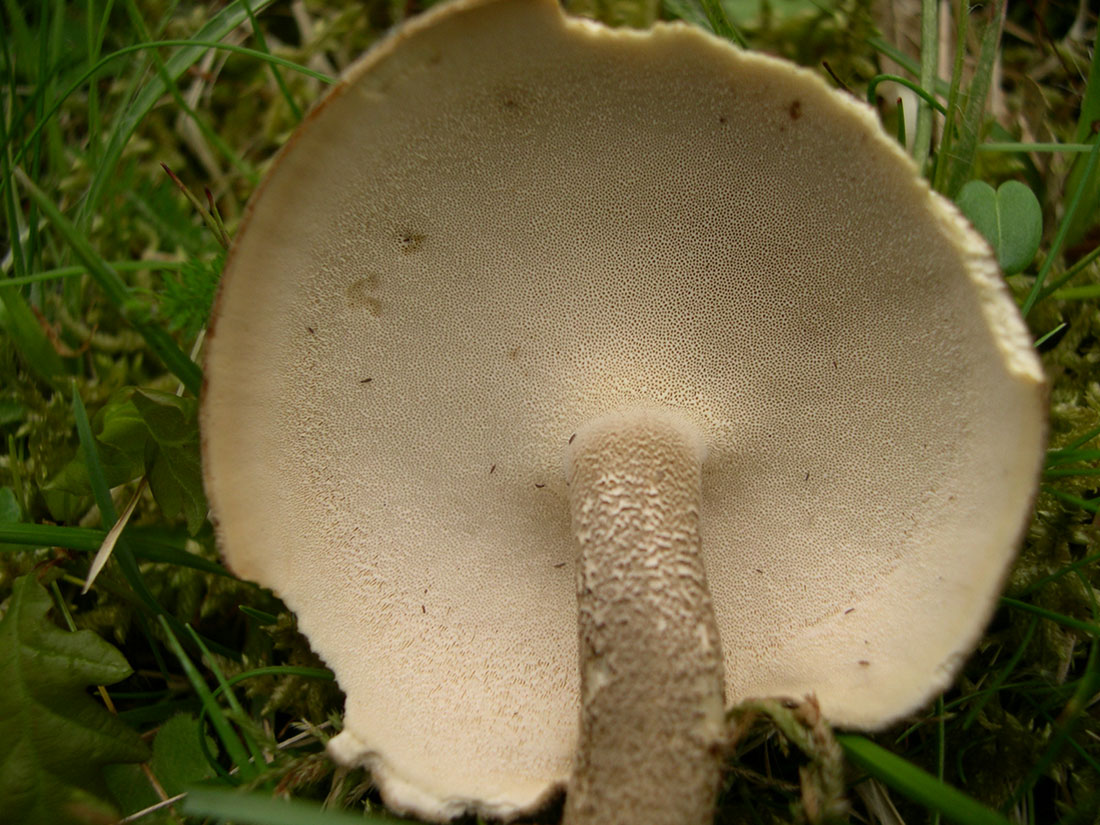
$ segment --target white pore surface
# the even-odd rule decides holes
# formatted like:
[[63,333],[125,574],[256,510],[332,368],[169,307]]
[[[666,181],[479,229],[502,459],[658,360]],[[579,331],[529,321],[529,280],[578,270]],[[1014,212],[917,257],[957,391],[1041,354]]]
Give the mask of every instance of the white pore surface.
[[727,667],[727,699],[816,693],[826,717],[841,726],[876,727],[914,709],[947,684],[989,616],[1028,509],[1042,447],[1042,377],[1025,332],[980,239],[922,183],[867,110],[803,70],[736,50],[683,25],[639,35],[563,19],[552,0],[504,0],[439,8],[371,52],[296,135],[257,196],[229,260],[210,343],[203,413],[207,483],[225,556],[236,572],[270,587],[285,600],[347,694],[345,730],[331,745],[337,759],[368,764],[392,806],[440,820],[469,809],[507,817],[540,805],[568,776],[578,720],[574,556],[562,459],[570,435],[588,420],[628,406],[671,405],[698,423],[705,436],[703,540]]

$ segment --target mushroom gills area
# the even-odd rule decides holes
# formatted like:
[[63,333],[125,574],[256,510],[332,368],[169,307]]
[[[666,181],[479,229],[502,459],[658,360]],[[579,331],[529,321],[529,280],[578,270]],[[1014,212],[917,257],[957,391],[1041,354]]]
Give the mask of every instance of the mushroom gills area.
[[710,823],[719,784],[723,732],[724,694],[722,649],[700,551],[701,468],[704,451],[702,437],[695,425],[673,410],[627,410],[597,419],[579,430],[567,453],[572,525],[579,546],[578,591],[581,691],[580,739],[565,808],[564,825]]

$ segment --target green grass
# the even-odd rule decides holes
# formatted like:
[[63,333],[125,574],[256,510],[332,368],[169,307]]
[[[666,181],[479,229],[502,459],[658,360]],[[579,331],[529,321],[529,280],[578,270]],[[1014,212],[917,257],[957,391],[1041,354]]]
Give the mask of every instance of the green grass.
[[[337,768],[324,757],[324,742],[338,729],[342,696],[280,602],[220,566],[198,479],[196,396],[201,386],[202,325],[231,234],[273,154],[336,75],[390,24],[423,7],[386,0],[345,6],[332,0],[185,6],[164,0],[0,2],[0,444],[0,598],[8,599],[16,577],[32,574],[49,587],[57,621],[96,631],[123,653],[134,674],[93,694],[150,744],[149,763],[112,766],[80,811],[114,810],[147,823],[389,821],[363,772]],[[1100,75],[1095,16],[1074,21],[1078,3],[1011,4],[1003,33],[987,10],[973,12],[965,29],[937,48],[955,56],[952,76],[935,78],[933,50],[905,51],[874,29],[865,0],[792,0],[765,5],[751,0],[666,0],[662,16],[677,16],[818,69],[878,105],[890,135],[916,129],[914,155],[934,188],[952,197],[969,181],[1022,181],[1036,195],[1043,215],[1039,254],[1008,281],[1039,345],[1050,380],[1050,452],[1026,541],[993,623],[952,689],[922,713],[874,736],[843,735],[822,752],[778,711],[742,732],[718,817],[724,823],[776,823],[812,811],[799,789],[799,769],[844,782],[853,822],[888,823],[895,807],[904,823],[1093,823],[1100,810],[1100,724],[1092,702],[1100,690],[1100,610],[1096,601],[1100,492],[1100,233],[1098,229]],[[113,520],[135,494],[138,506],[90,593],[80,593]],[[894,102],[877,96],[893,75],[927,101],[914,124],[899,122]],[[611,19],[648,19],[651,4],[594,0],[583,7]]]

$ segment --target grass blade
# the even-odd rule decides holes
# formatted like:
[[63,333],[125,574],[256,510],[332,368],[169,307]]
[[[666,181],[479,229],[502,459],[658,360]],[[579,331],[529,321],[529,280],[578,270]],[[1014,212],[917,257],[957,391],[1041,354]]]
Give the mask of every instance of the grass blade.
[[[208,143],[213,146],[254,186],[258,185],[260,179],[258,173],[231,147],[225,141],[185,99],[176,82],[177,78],[169,77],[165,64],[157,49],[152,49],[149,53],[154,67],[161,79],[166,90],[176,105],[200,131]],[[133,0],[124,0],[126,9],[133,26],[143,41],[153,40],[146,27],[142,17]]]
[[717,0],[701,0],[703,8],[710,26],[715,34],[736,44],[742,48],[748,48],[747,43],[740,31],[732,24],[722,4]]
[[[82,225],[89,215],[94,214],[107,183],[112,180],[123,149],[136,128],[161,97],[168,91],[164,81],[174,81],[200,59],[207,50],[207,46],[194,45],[182,48],[165,61],[164,74],[153,77],[140,91],[127,112],[120,117],[111,135],[90,185],[78,221]],[[197,41],[219,41],[248,18],[248,12],[241,0],[236,0],[225,7],[197,32],[193,39]],[[257,0],[253,6],[254,11],[262,10],[273,0]]]
[[952,200],[970,178],[985,117],[986,106],[1003,23],[1005,6],[1002,0],[993,6],[990,19],[986,24],[981,36],[981,44],[976,69],[968,88],[965,101],[957,127],[951,137],[949,152],[941,152],[941,162],[948,164],[942,176],[936,174],[939,184],[936,189]]
[[1038,580],[1026,588],[1021,595],[1028,595],[1040,589],[1050,583],[1062,577],[1083,567],[1087,567],[1100,561],[1100,553],[1094,553],[1076,561],[1066,565],[1058,570]]
[[[1076,215],[1069,228],[1068,243],[1072,245],[1078,242],[1097,219],[1096,210],[1100,194],[1100,171],[1093,167],[1089,170],[1085,170],[1081,158],[1076,158],[1067,180],[1067,188],[1072,190],[1079,185],[1084,193],[1084,206]],[[1081,103],[1075,137],[1078,142],[1099,142],[1096,134],[1095,125],[1100,119],[1100,51],[1095,43],[1084,97]]]
[[[331,671],[318,668],[295,666],[268,666],[254,669],[237,674],[225,681],[224,685],[214,691],[214,696],[219,695],[222,691],[248,679],[269,675],[295,675],[325,681],[335,681],[335,676]],[[260,613],[260,611],[250,610],[241,605],[239,609],[249,615]]]
[[1034,283],[1021,309],[1021,313],[1025,318],[1041,296],[1046,278],[1054,262],[1067,240],[1075,215],[1085,196],[1088,180],[1097,167],[1098,153],[1100,149],[1100,140],[1096,140],[1092,146],[1085,162],[1084,171],[1073,193],[1054,240],[1038,273]]
[[[900,66],[915,77],[920,75],[920,65],[892,44],[877,36],[867,38],[868,45]],[[929,91],[946,97],[949,93],[949,84],[937,77],[934,83],[934,87],[930,87]]]
[[273,625],[277,623],[278,617],[265,611],[243,605],[238,605],[238,610],[245,615],[253,619],[261,625]]
[[[245,712],[215,659],[201,638],[189,625],[187,628],[192,640],[200,650],[205,663],[218,682],[218,688],[211,694],[213,699],[223,693],[231,713],[239,720],[248,720],[249,716]],[[257,766],[261,766],[265,764],[263,751],[244,727],[238,722],[240,729],[240,737],[250,752],[252,763]]]
[[1010,153],[1029,152],[1058,153],[1086,153],[1092,150],[1091,144],[1077,143],[1025,142],[1011,142],[989,141],[977,146],[978,151]]
[[[0,287],[0,307],[3,311],[0,325],[7,333],[29,367],[45,382],[52,383],[63,375],[65,370],[63,361],[43,331],[27,301],[9,278]],[[9,121],[8,107],[4,107],[4,111],[0,112],[0,141],[4,145],[0,155],[0,191],[2,195],[2,205],[7,225],[7,238],[10,250],[12,268],[16,277],[25,275],[29,266],[20,224],[22,214],[17,205],[12,187],[6,183],[11,177],[11,150],[13,121]],[[11,61],[5,35],[0,30],[0,47],[6,61]],[[8,91],[11,98],[8,105],[14,109],[14,78]]]
[[853,735],[837,735],[837,740],[848,758],[865,772],[914,801],[960,825],[1010,825],[1009,820],[956,788],[939,780],[906,760],[879,746],[867,738]]
[[[932,90],[937,79],[939,0],[921,0],[920,86],[927,90]],[[933,119],[932,109],[922,100],[918,105],[913,147],[913,158],[920,173],[924,174],[931,147],[931,142]]]
[[1064,321],[1052,329],[1038,337],[1035,341],[1033,346],[1037,348],[1041,347],[1045,343],[1063,330],[1067,328],[1067,324]]
[[[73,392],[73,408],[80,444],[84,452],[84,458],[93,495],[99,508],[102,523],[113,525],[118,521],[117,513],[107,484],[90,424],[82,400],[74,385]],[[116,556],[126,578],[134,592],[145,605],[149,609],[156,614],[164,614],[163,608],[146,586],[127,542],[120,536],[116,541],[117,552]]]
[[[303,115],[277,65],[269,62],[269,67],[284,99],[287,103],[296,121],[301,122]],[[270,52],[264,34],[252,10],[249,0],[242,0],[249,19],[253,34],[261,51],[270,55]]]
[[1008,678],[1016,668],[1023,656],[1039,623],[1039,619],[1035,616],[1029,624],[1023,639],[1017,647],[1007,664],[999,669],[992,684],[978,697],[968,712],[962,724],[962,731],[967,731],[976,720],[987,703],[1006,683]]
[[946,113],[937,154],[938,158],[932,178],[932,188],[936,191],[943,193],[945,179],[949,168],[953,168],[953,144],[956,128],[955,120],[958,114],[960,92],[967,46],[967,33],[969,21],[969,3],[965,0],[958,0],[955,7],[956,38],[954,56],[954,62],[947,101]]
[[97,550],[106,535],[106,531],[87,528],[32,524],[17,524],[0,524],[0,543],[16,545],[30,545],[38,547],[62,547],[73,550],[90,552]]
[[253,823],[257,825],[373,825],[392,825],[404,821],[386,816],[358,812],[326,810],[319,804],[302,800],[281,800],[253,793],[241,793],[226,789],[201,788],[191,790],[183,804],[183,813],[212,817],[224,822],[231,820],[237,823]]
[[866,98],[869,105],[875,106],[877,102],[877,88],[881,82],[893,82],[903,86],[913,92],[927,104],[940,114],[946,114],[947,110],[934,96],[918,84],[899,75],[891,74],[878,74],[868,82]]
[[[107,531],[98,529],[36,524],[8,523],[0,525],[0,554],[8,551],[6,544],[17,550],[22,546],[43,547],[60,547],[79,552],[96,552],[107,538]],[[235,578],[230,572],[220,565],[165,541],[159,535],[162,531],[139,527],[130,527],[127,531],[127,539],[137,557],[147,561],[171,564],[194,569],[228,578]]]
[[1084,499],[1080,497],[1046,485],[1042,485],[1040,489],[1045,492],[1063,501],[1074,505],[1089,512],[1096,513],[1100,513],[1100,504],[1095,500]]
[[[3,281],[3,287],[12,287],[87,274],[89,270],[83,266],[76,265],[55,268],[15,278],[10,278]],[[128,271],[168,271],[179,272],[184,266],[184,262],[137,260],[139,261],[117,261],[107,264],[117,272]]]
[[197,364],[181,350],[170,335],[135,311],[128,288],[118,275],[98,254],[80,231],[21,170],[15,169],[15,176],[69,245],[73,252],[90,273],[104,293],[126,319],[142,336],[149,347],[190,392],[198,396],[202,381],[202,373]]
[[1068,628],[1082,632],[1094,638],[1100,637],[1100,627],[1094,623],[1081,620],[1022,601],[1007,597],[1001,597],[1000,601],[1003,605],[1034,614]]
[[101,571],[109,559],[120,537],[135,509],[147,484],[147,479],[143,477],[122,514],[108,531],[90,566],[84,585],[81,591],[82,595],[88,592]]
[[1010,808],[1024,796],[1031,793],[1035,785],[1055,761],[1066,745],[1072,743],[1071,737],[1076,730],[1082,713],[1093,700],[1097,691],[1100,687],[1100,646],[1095,638],[1091,645],[1084,675],[1079,681],[1077,687],[1056,721],[1056,731],[1047,749],[1030,770],[1005,807]]
[[102,524],[115,524],[118,518],[98,453],[86,410],[74,383],[72,391],[72,404],[79,441],[84,453],[84,459],[92,492],[100,512]]
[[[257,50],[213,40],[183,39],[166,39],[136,44],[118,49],[103,57],[69,86],[43,114],[44,120],[36,125],[27,138],[28,144],[36,138],[49,120],[55,115],[67,98],[91,80],[113,62],[121,57],[160,48],[219,50],[241,55],[264,61],[272,65],[284,67],[327,84],[336,84],[338,79],[324,73],[313,70],[287,59]],[[16,153],[12,162],[13,166],[21,161],[25,151]],[[173,64],[171,58],[164,66],[169,67]]]
[[196,667],[181,645],[166,617],[162,615],[158,617],[169,647],[177,658],[187,678],[202,704],[229,757],[237,768],[241,778],[247,781],[255,778],[259,772],[259,766],[253,763],[237,735]]

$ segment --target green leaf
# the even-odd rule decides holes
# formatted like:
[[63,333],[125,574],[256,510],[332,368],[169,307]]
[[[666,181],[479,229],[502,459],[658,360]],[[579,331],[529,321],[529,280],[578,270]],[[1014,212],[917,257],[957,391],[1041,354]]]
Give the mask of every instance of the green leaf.
[[[168,518],[185,517],[189,533],[194,535],[205,521],[208,507],[203,491],[197,418],[198,402],[194,399],[158,391],[128,388],[114,395],[111,400],[94,418],[95,446],[107,485],[114,487],[148,474],[150,488],[162,511]],[[85,452],[82,446],[73,459],[47,484],[47,489],[85,496],[92,491]]]
[[53,383],[62,377],[65,371],[65,364],[46,336],[26,299],[19,292],[17,288],[0,285],[0,328],[6,332],[17,350],[31,369],[41,378],[47,382]]
[[195,534],[204,523],[208,508],[203,489],[197,420],[197,400],[150,390],[142,390],[134,393],[133,401],[152,438],[147,455],[147,470],[150,487],[160,507],[170,519],[183,514],[190,533]]
[[[212,777],[213,772],[201,748],[199,723],[192,714],[180,713],[166,720],[159,729],[153,743],[153,756],[148,766],[169,798],[183,793],[189,786]],[[124,814],[131,815],[155,805],[161,800],[149,780],[138,766],[128,764],[109,766],[105,772],[108,784],[121,806]],[[180,818],[165,809],[157,813],[140,817],[141,825],[179,825]],[[217,749],[213,741],[206,735],[207,747],[214,753]]]
[[4,426],[22,421],[27,416],[27,408],[21,401],[14,399],[0,399],[0,426]]
[[[131,764],[106,765],[103,772],[107,786],[121,813],[127,816],[155,805],[161,800],[145,773],[139,765]],[[163,810],[140,819],[141,825],[178,825],[165,815]]]
[[197,421],[197,403],[195,399],[183,397],[170,393],[147,389],[135,391],[132,400],[138,414],[157,443],[163,446],[181,446],[191,442],[196,442],[198,438]]
[[10,524],[22,522],[22,511],[14,492],[10,487],[4,487],[0,489],[0,523],[5,524]]
[[988,183],[975,180],[967,183],[958,194],[957,205],[990,244],[1005,275],[1012,275],[1025,269],[1032,261],[1038,249],[1042,233],[1042,211],[1037,198],[1025,184],[1017,181],[1006,181],[995,191]]
[[[0,529],[21,523],[23,518],[22,509],[13,488],[3,486],[0,490]],[[17,552],[33,549],[33,545],[16,545],[6,548],[9,552]]]
[[143,463],[145,452],[145,444],[149,437],[148,429],[132,400],[132,391],[128,390],[117,394],[94,417],[95,436],[101,451],[104,446],[112,448],[138,465]]
[[[106,482],[109,487],[115,487],[138,478],[142,473],[142,461],[107,445],[103,445],[97,450]],[[44,490],[50,492],[63,492],[78,496],[88,496],[91,492],[90,478],[83,448],[79,448],[73,460],[59,471],[45,486]]]
[[[189,714],[178,714],[167,721],[159,730],[154,741],[151,768],[167,794],[171,797],[183,792],[188,786],[211,777],[213,773],[199,744],[200,731],[198,719]],[[210,750],[216,750],[211,738],[206,736]]]
[[15,580],[7,611],[0,625],[0,737],[5,744],[0,760],[0,807],[7,820],[25,825],[62,825],[81,821],[81,813],[112,807],[102,774],[105,765],[146,760],[147,750],[136,733],[87,694],[88,686],[114,683],[130,675],[131,669],[119,651],[90,631],[64,632],[46,618],[52,601],[32,575]]
[[[145,470],[146,443],[149,439],[148,428],[131,400],[133,389],[128,388],[115,394],[95,416],[92,425],[96,452],[107,487],[113,487],[138,479]],[[72,460],[50,480],[45,489],[49,491],[62,491],[78,496],[87,496],[93,492],[86,451],[82,444]]]

